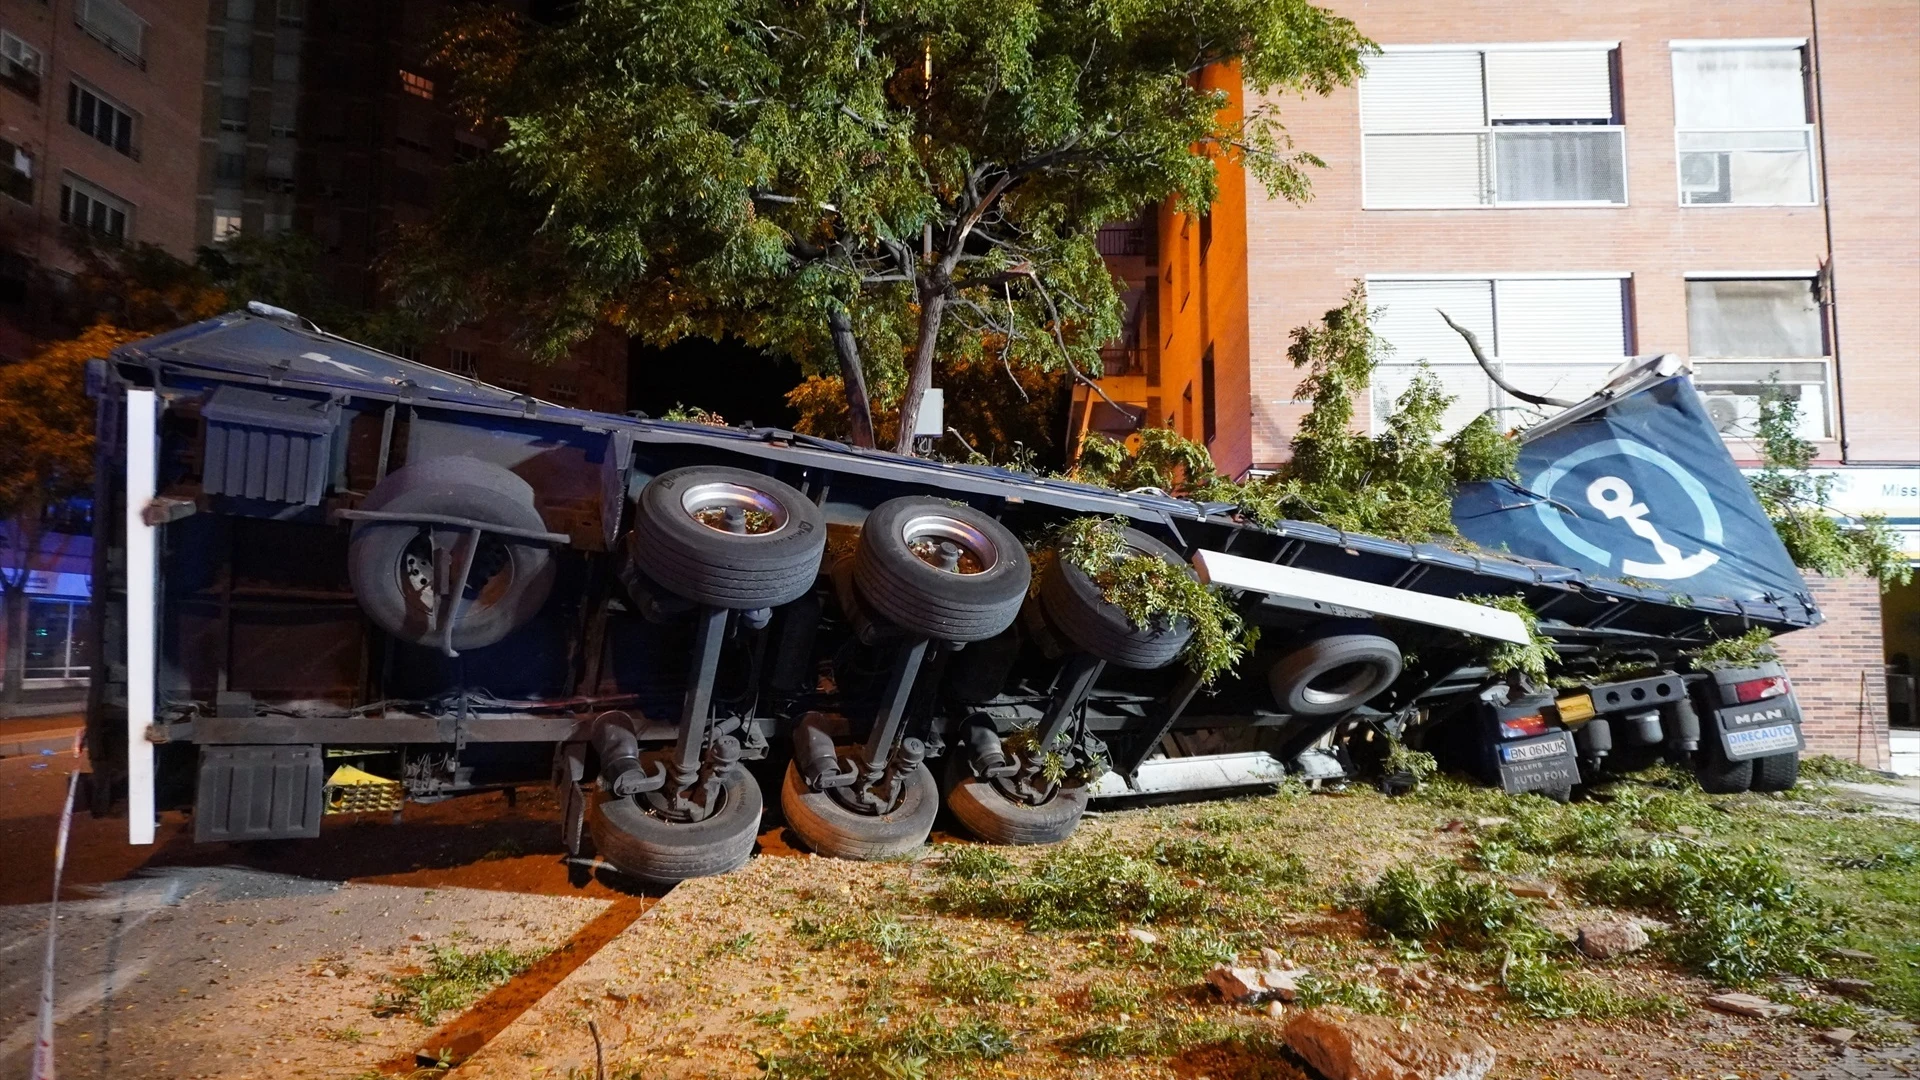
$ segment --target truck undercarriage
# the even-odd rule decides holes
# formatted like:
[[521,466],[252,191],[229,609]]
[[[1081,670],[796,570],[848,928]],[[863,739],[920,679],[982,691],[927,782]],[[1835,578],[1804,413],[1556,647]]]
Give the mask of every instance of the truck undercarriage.
[[[325,814],[395,810],[402,802],[551,781],[562,795],[567,843],[650,883],[724,872],[749,858],[766,798],[779,798],[789,824],[816,851],[851,858],[885,858],[923,843],[940,806],[988,841],[1037,844],[1066,837],[1095,798],[1147,798],[1272,784],[1289,770],[1328,779],[1375,767],[1392,737],[1514,789],[1564,794],[1596,767],[1674,757],[1719,784],[1776,785],[1800,737],[1790,689],[1778,670],[1686,674],[1687,651],[1758,626],[1786,630],[1818,621],[1806,597],[1703,597],[1530,559],[1359,535],[1294,521],[1263,528],[1233,508],[854,449],[784,431],[728,429],[566,409],[391,357],[320,332],[289,314],[257,308],[124,347],[94,369],[100,438],[95,605],[101,637],[88,737],[97,772],[126,780],[133,840],[149,839],[156,805],[190,804],[200,841],[316,836]],[[1129,551],[1170,561],[1223,592],[1260,640],[1234,672],[1208,683],[1178,659],[1191,629],[1178,620],[1130,621],[1079,568],[1055,559],[1037,577],[1028,551],[1071,517],[1124,517]],[[1640,667],[1634,677],[1554,692],[1489,671],[1489,648],[1533,640],[1522,618],[1478,600],[1522,598],[1568,673]]]

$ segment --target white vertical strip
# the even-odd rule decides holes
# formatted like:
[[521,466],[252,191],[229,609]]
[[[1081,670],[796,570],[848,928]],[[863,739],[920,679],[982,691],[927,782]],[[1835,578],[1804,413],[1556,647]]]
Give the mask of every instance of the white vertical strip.
[[157,397],[153,390],[131,389],[127,392],[125,524],[126,546],[127,727],[128,809],[129,844],[153,844],[155,835],[154,748],[146,733],[155,719],[156,669],[156,623],[158,599],[157,527],[146,524],[143,512],[155,495],[157,479]]
[[59,820],[55,845],[52,894],[48,911],[48,924],[39,1003],[38,1022],[31,1075],[32,1080],[55,1080],[54,1048],[57,939],[58,904],[69,838],[71,821],[79,771],[70,771],[66,797]]

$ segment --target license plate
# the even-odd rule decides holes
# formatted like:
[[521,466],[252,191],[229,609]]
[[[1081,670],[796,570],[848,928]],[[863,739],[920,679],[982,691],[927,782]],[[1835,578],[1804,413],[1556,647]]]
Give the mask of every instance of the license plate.
[[1729,759],[1738,760],[1794,751],[1800,748],[1800,736],[1796,726],[1789,723],[1771,727],[1729,731],[1725,735]]
[[1564,790],[1581,783],[1572,738],[1568,732],[1560,731],[1534,739],[1497,746],[1499,769],[1503,789],[1514,794],[1526,791]]
[[1784,696],[1750,704],[1725,707],[1717,711],[1723,748],[1729,760],[1738,761],[1795,751],[1804,747],[1800,730],[1800,713],[1794,697]]

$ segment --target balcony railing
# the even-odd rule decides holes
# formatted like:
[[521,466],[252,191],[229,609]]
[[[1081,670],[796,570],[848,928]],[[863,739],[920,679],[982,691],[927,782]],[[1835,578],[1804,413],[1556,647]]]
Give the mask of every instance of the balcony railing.
[[1153,346],[1131,345],[1114,345],[1100,349],[1104,375],[1108,377],[1122,377],[1146,374],[1148,368],[1148,355],[1152,350]]
[[1130,256],[1153,257],[1155,247],[1153,234],[1143,223],[1135,221],[1112,224],[1101,227],[1097,235],[1098,251],[1103,256]]

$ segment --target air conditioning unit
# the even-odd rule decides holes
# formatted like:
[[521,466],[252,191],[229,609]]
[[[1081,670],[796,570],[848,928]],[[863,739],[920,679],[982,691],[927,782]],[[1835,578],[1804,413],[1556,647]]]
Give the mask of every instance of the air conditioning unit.
[[1684,194],[1718,194],[1722,188],[1722,154],[1715,152],[1695,152],[1682,154],[1679,164],[1681,187]]
[[1757,396],[1729,394],[1710,394],[1705,398],[1709,416],[1715,428],[1723,434],[1750,435],[1757,425],[1761,399]]

